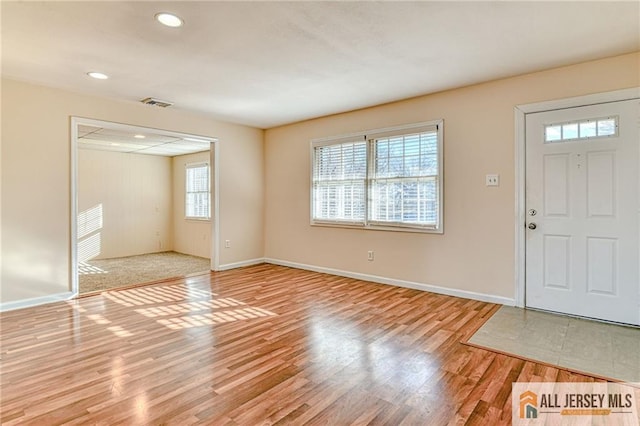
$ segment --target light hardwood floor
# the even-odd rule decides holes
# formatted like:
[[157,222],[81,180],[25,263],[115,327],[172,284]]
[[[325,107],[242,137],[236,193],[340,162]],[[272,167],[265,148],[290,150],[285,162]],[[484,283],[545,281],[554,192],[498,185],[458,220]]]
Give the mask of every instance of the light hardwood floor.
[[512,381],[595,381],[591,378],[460,344],[496,309],[496,305],[271,265],[261,265],[129,289],[1,314],[1,424],[197,424],[253,425],[268,424],[385,425],[510,424]]

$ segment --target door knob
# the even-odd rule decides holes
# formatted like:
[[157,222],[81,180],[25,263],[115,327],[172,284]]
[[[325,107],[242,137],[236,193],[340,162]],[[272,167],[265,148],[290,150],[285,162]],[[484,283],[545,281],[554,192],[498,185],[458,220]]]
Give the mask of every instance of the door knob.
[[531,222],[531,223],[528,224],[528,229],[533,230],[535,230],[537,227],[536,223]]

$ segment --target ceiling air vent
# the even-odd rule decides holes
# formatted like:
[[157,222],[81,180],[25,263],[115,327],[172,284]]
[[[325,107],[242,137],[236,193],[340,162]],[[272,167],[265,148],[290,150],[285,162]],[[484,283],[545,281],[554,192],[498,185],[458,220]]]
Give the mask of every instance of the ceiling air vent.
[[143,100],[139,101],[145,104],[164,108],[169,107],[173,105],[173,103],[149,97],[150,98],[141,99]]

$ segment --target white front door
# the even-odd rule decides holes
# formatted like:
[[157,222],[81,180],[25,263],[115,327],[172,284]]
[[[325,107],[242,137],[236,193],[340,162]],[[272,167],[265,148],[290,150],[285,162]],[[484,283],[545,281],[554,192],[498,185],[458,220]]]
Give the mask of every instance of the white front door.
[[639,100],[631,100],[529,114],[526,118],[526,208],[527,212],[526,249],[526,306],[563,313],[630,324],[640,325],[639,180],[640,141],[639,122]]

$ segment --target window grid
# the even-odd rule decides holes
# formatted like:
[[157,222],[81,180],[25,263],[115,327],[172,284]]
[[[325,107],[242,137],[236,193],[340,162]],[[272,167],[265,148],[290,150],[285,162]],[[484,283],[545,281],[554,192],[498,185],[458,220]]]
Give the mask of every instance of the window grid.
[[209,163],[193,163],[185,165],[185,217],[189,219],[210,219],[210,188],[209,167]]
[[546,125],[544,129],[545,135],[545,143],[555,143],[565,141],[571,141],[594,138],[618,136],[618,117],[605,117],[603,118],[597,118],[561,123],[557,123]]

